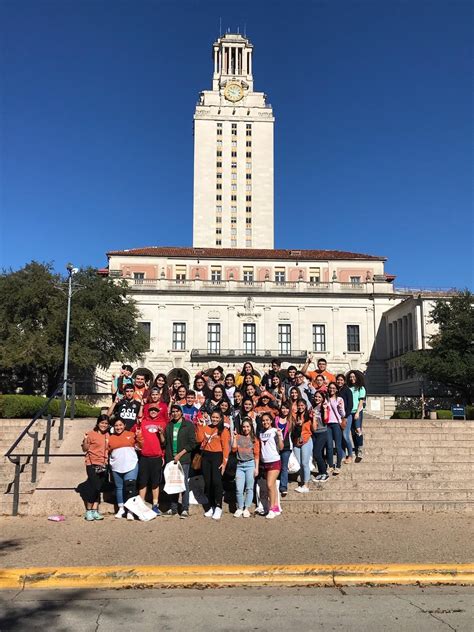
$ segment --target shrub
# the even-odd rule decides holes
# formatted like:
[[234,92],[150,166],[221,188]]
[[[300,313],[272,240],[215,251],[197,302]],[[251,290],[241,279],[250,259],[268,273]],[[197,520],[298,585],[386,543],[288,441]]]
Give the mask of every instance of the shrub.
[[[395,410],[391,418],[394,419],[413,419],[420,418],[420,414],[419,411],[399,410]],[[437,419],[442,420],[452,420],[452,414],[451,410],[444,409],[440,409],[435,411],[437,414]],[[474,420],[474,406],[465,406],[466,415],[466,419],[470,420]]]
[[[28,395],[15,395],[0,395],[0,418],[32,418],[45,405],[47,400],[45,397]],[[92,406],[80,400],[76,400],[75,413],[75,417],[97,417],[100,412],[100,408]],[[51,401],[47,409],[44,414],[50,414],[56,417],[60,415],[60,400],[56,399]],[[70,402],[67,403],[66,416],[70,411]]]
[[394,419],[419,419],[420,417],[420,411],[414,410],[395,410],[391,418]]

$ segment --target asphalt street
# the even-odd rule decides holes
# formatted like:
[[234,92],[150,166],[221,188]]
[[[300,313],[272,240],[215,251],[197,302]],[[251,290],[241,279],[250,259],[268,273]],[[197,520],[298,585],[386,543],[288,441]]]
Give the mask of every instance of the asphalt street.
[[471,632],[474,612],[472,587],[408,587],[294,588],[174,589],[170,590],[156,589],[49,591],[5,591],[0,593],[0,631],[42,630],[46,628],[55,632],[103,632],[119,630],[202,631],[280,631],[295,630],[302,632],[349,630],[356,632],[414,631],[421,632]]

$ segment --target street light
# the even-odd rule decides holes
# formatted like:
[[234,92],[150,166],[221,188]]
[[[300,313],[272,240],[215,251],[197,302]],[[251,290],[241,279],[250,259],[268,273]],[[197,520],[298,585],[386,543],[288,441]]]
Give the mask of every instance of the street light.
[[70,319],[71,315],[71,300],[73,292],[72,289],[72,276],[78,272],[78,268],[76,268],[69,262],[66,267],[68,274],[68,290],[67,295],[68,299],[67,304],[66,332],[65,341],[64,362],[63,381],[63,385],[61,407],[61,413],[59,433],[59,439],[62,440],[64,428],[64,419],[66,407],[67,393],[68,368],[69,356]]

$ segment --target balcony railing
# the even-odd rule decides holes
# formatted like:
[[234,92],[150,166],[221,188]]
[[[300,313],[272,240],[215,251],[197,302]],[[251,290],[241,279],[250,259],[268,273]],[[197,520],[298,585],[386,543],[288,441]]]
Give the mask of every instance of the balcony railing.
[[367,294],[375,292],[387,294],[394,293],[393,285],[384,281],[353,283],[342,283],[337,281],[325,282],[290,281],[278,282],[268,280],[262,281],[220,280],[203,280],[199,279],[179,280],[162,278],[158,279],[126,279],[133,291],[147,291],[151,290],[180,292],[191,291],[234,292],[250,293],[277,292],[288,293],[306,293],[310,294],[321,293],[358,293]]
[[211,352],[207,349],[192,349],[191,354],[191,362],[219,360],[236,361],[241,361],[250,359],[267,362],[272,358],[280,358],[281,361],[292,362],[303,362],[307,359],[307,350],[292,350],[287,353],[281,353],[280,351],[272,349],[247,349],[220,349],[218,353]]

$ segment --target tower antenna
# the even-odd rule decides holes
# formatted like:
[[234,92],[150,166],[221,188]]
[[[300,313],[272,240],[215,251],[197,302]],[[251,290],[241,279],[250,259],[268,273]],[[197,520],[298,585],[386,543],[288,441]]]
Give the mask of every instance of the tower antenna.
[[220,17],[219,28],[219,37],[222,37],[222,17]]
[[246,37],[246,23],[244,23],[244,37]]

